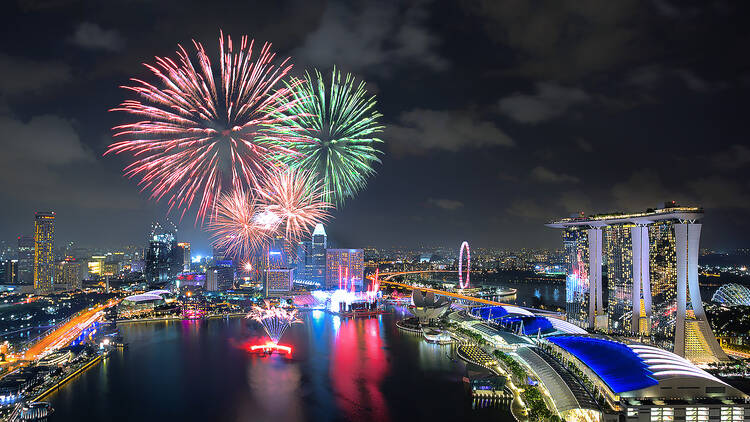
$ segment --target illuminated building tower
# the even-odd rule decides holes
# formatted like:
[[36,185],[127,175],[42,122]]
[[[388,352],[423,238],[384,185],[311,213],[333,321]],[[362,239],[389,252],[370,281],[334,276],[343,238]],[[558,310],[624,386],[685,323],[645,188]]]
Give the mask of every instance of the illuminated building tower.
[[294,275],[296,280],[309,281],[309,275],[308,271],[311,266],[311,261],[312,257],[311,253],[312,247],[312,241],[305,241],[299,242],[296,255],[295,264],[295,270]]
[[216,265],[209,267],[206,274],[206,290],[211,291],[223,291],[232,289],[234,284],[234,270],[231,260],[216,261]]
[[276,269],[270,269],[266,270],[265,296],[275,296],[287,294],[293,290],[293,269],[287,268],[280,268]]
[[349,290],[363,291],[364,269],[364,255],[362,249],[328,249],[326,255],[325,289],[334,289],[343,288]]
[[565,255],[566,271],[566,314],[569,321],[583,327],[588,325],[588,306],[589,287],[588,264],[588,236],[586,230],[578,227],[571,227],[563,230],[563,242]]
[[171,281],[182,268],[182,261],[177,265],[174,264],[175,259],[174,250],[177,246],[175,239],[176,229],[169,221],[167,229],[158,223],[153,224],[148,242],[148,246],[145,255],[145,274],[147,281],[151,284],[163,284]]
[[23,235],[18,237],[18,243],[17,247],[18,255],[18,280],[20,284],[29,284],[33,283],[34,277],[34,236],[28,235]]
[[613,333],[625,333],[631,331],[632,292],[633,284],[633,278],[632,243],[629,225],[615,225],[604,228],[604,246],[606,256],[608,300],[607,310],[609,331]]
[[217,283],[218,275],[218,267],[211,267],[207,269],[206,278],[206,282],[205,287],[207,291],[218,291],[218,281]]
[[99,277],[103,276],[104,264],[106,260],[106,256],[102,255],[93,255],[88,261],[87,265],[88,273],[95,276]]
[[650,246],[650,281],[653,306],[651,326],[651,335],[660,341],[670,344],[674,343],[676,300],[677,296],[676,247],[674,221],[665,221],[652,224],[649,228]]
[[182,263],[184,272],[189,272],[191,265],[191,244],[188,242],[181,242],[176,245],[181,249],[182,255]]
[[7,259],[0,263],[0,283],[9,284],[18,284],[18,261],[14,259]]
[[315,282],[322,286],[326,283],[326,260],[327,236],[323,224],[317,224],[313,232],[311,246],[311,257],[307,275],[311,281]]
[[704,313],[698,282],[698,249],[702,225],[697,223],[703,216],[703,209],[694,207],[682,207],[671,201],[662,208],[629,214],[615,213],[562,219],[546,225],[550,227],[568,229],[575,227],[586,229],[589,235],[589,321],[598,316],[599,306],[592,306],[592,297],[598,302],[600,273],[602,265],[601,233],[604,233],[609,294],[607,311],[610,331],[619,334],[639,336],[694,362],[707,363],[728,359],[718,344]]
[[34,253],[34,288],[37,293],[51,293],[53,289],[53,277],[54,273],[53,250],[55,224],[54,226],[55,216],[54,212],[37,212],[35,216]]
[[65,285],[67,289],[74,290],[80,290],[82,287],[82,280],[84,277],[84,267],[83,262],[79,261],[72,257],[67,257],[66,259],[57,263],[55,270],[55,284],[61,285]]

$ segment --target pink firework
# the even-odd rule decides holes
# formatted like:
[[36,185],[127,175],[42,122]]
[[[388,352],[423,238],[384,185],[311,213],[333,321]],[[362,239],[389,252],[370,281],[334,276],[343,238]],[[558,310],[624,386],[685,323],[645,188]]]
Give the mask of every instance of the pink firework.
[[216,204],[215,211],[208,223],[208,228],[212,233],[213,243],[216,247],[225,249],[228,256],[232,256],[242,259],[248,259],[255,253],[263,249],[276,228],[270,227],[257,217],[264,211],[254,198],[240,189],[220,197]]
[[228,184],[234,189],[256,188],[266,170],[270,157],[296,153],[291,148],[299,139],[293,131],[271,142],[258,136],[259,129],[298,118],[286,111],[299,100],[292,95],[293,85],[284,85],[281,81],[292,68],[287,59],[276,65],[270,43],[263,44],[257,56],[253,57],[254,41],[243,35],[238,46],[221,32],[219,41],[220,63],[217,75],[202,44],[193,40],[197,60],[191,59],[185,49],[179,44],[176,59],[156,56],[154,65],[144,64],[155,77],[156,84],[133,78],[134,85],[122,87],[139,95],[140,99],[126,100],[112,111],[122,111],[134,116],[137,121],[113,128],[115,137],[120,140],[110,145],[106,153],[128,153],[136,160],[125,168],[125,176],[140,178],[139,184],[145,190],[150,190],[152,199],[166,199],[171,209],[182,209],[182,216],[198,198],[199,206],[196,221],[204,219],[220,196],[223,186]]
[[316,225],[328,219],[330,215],[328,209],[333,208],[331,204],[323,200],[324,196],[322,184],[310,172],[291,168],[278,168],[269,173],[262,188],[258,190],[258,197],[268,211],[278,216],[280,225],[284,228],[284,234],[287,240],[293,244],[305,237]]

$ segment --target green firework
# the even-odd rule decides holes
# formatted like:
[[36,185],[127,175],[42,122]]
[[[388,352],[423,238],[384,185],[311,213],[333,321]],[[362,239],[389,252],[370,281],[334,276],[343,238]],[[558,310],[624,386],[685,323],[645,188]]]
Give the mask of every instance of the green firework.
[[286,139],[296,138],[297,142],[287,147],[296,153],[275,154],[274,158],[291,167],[313,172],[324,183],[326,201],[339,205],[365,187],[368,177],[375,173],[373,165],[380,162],[379,155],[383,153],[377,147],[382,141],[375,136],[385,128],[377,122],[382,115],[375,110],[376,101],[374,96],[368,96],[364,82],[356,82],[351,73],[344,76],[334,68],[331,77],[331,82],[328,87],[317,69],[312,77],[307,71],[305,80],[293,78],[288,85],[294,95],[286,100],[289,105],[277,114],[277,123],[265,126],[265,141],[286,147]]

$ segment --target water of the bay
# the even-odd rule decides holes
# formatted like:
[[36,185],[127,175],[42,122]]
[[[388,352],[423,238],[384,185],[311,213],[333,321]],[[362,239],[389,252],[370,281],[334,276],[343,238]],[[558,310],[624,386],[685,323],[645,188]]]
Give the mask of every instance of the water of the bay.
[[291,358],[280,356],[260,357],[246,351],[249,344],[264,341],[262,329],[254,323],[241,318],[195,321],[120,324],[120,330],[128,346],[79,376],[48,398],[56,410],[53,421],[309,421],[513,420],[508,411],[502,407],[475,408],[462,383],[464,364],[451,358],[451,347],[428,344],[421,337],[397,330],[395,321],[406,316],[404,308],[395,308],[391,313],[372,318],[344,319],[319,311],[302,313],[303,324],[294,324],[280,341],[295,348]]

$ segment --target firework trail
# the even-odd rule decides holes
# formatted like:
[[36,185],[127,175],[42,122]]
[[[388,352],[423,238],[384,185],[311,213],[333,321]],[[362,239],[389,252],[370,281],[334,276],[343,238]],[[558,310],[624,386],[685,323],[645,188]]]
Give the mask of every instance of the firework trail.
[[252,195],[245,193],[242,189],[237,189],[228,194],[222,195],[217,202],[214,214],[209,221],[207,227],[212,233],[213,246],[226,250],[227,255],[233,256],[243,259],[249,258],[262,249],[270,237],[278,227],[266,218],[265,210],[255,199]]
[[[299,155],[273,153],[274,158],[291,167],[303,169],[315,174],[323,183],[325,201],[340,205],[348,198],[352,197],[366,185],[367,178],[375,173],[372,164],[381,162],[378,157],[382,152],[375,147],[382,141],[374,136],[385,128],[377,123],[382,115],[375,110],[376,101],[374,96],[368,96],[364,82],[356,83],[354,77],[348,73],[344,76],[334,68],[331,76],[330,87],[326,86],[321,74],[316,70],[313,76],[306,72],[306,80],[294,79],[286,86],[294,95],[282,97],[286,109],[275,114],[279,122],[265,126],[265,139],[282,149],[295,149]],[[287,140],[300,138],[304,141],[290,145]]]
[[254,58],[255,43],[245,35],[237,46],[221,32],[219,40],[220,63],[217,74],[202,44],[193,40],[196,59],[192,59],[180,44],[175,58],[155,57],[155,64],[144,64],[154,77],[155,83],[133,78],[133,85],[121,87],[137,94],[139,98],[126,100],[110,111],[122,111],[132,116],[136,121],[113,128],[115,138],[120,140],[110,145],[104,155],[126,153],[135,160],[125,168],[125,176],[138,178],[141,189],[151,191],[151,199],[166,199],[170,210],[181,209],[181,216],[198,201],[197,221],[204,221],[227,184],[234,189],[257,187],[267,168],[269,158],[295,154],[294,147],[300,140],[291,129],[276,135],[271,142],[258,134],[259,128],[288,123],[298,117],[290,111],[300,101],[292,91],[300,81],[285,84],[279,83],[293,67],[286,59],[275,65],[271,44],[265,43]]
[[255,305],[246,316],[246,318],[252,319],[260,323],[273,343],[277,344],[285,331],[291,324],[303,322],[297,316],[297,310],[288,311],[278,307],[262,308]]
[[291,168],[280,168],[268,175],[262,188],[257,191],[260,202],[264,204],[267,211],[277,216],[284,231],[285,237],[288,242],[295,244],[311,231],[317,224],[327,220],[330,216],[328,210],[333,206],[323,200],[325,194],[321,183],[308,171]]

